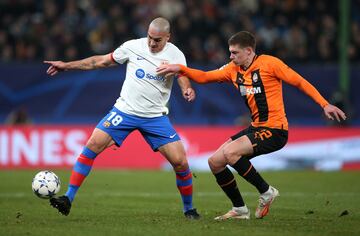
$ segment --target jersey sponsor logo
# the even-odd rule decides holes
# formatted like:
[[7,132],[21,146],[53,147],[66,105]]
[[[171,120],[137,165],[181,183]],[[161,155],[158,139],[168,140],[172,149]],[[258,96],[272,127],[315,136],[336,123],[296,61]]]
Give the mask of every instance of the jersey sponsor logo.
[[137,69],[135,73],[138,78],[140,79],[144,78],[145,74],[145,71],[142,69]]
[[261,89],[261,87],[257,87],[247,88],[244,86],[240,86],[240,92],[241,96],[251,95],[256,94],[258,94],[262,92]]
[[139,57],[138,55],[137,60],[144,60],[146,58],[144,58],[140,56]]
[[143,79],[145,77],[146,79],[159,81],[163,81],[166,79],[162,76],[157,75],[153,75],[149,73],[144,73],[146,72],[142,69],[137,69],[135,73],[136,77],[140,79]]
[[156,75],[152,75],[148,73],[147,72],[146,77],[147,79],[152,80],[163,81],[166,79],[162,76]]

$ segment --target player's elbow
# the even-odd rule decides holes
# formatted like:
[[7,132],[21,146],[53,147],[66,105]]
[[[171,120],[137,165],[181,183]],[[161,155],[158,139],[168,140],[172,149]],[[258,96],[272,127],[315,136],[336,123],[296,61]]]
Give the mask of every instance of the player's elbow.
[[100,56],[98,63],[100,67],[107,67],[111,66],[115,64],[113,60],[111,60],[111,57],[107,54],[108,55],[104,55]]

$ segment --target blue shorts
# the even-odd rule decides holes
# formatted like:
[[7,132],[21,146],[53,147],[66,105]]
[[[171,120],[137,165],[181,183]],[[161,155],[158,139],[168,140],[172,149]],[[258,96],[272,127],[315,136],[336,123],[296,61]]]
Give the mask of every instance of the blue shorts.
[[139,130],[139,131],[154,151],[157,151],[159,147],[172,142],[180,140],[180,138],[175,130],[171,124],[167,116],[163,116],[151,118],[145,118],[127,114],[122,112],[113,106],[113,109],[97,124],[96,128],[100,129],[109,134],[115,142],[117,146],[120,146],[126,138],[131,132],[135,130]]

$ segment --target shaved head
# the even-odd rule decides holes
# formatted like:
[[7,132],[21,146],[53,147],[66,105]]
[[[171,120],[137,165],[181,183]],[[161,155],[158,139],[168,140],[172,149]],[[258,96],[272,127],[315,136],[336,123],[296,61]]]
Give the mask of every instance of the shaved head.
[[170,37],[170,25],[169,21],[164,18],[160,17],[155,19],[150,23],[148,30],[148,36],[147,34],[149,50],[153,53],[157,53],[163,50]]
[[155,19],[150,23],[149,27],[158,32],[170,33],[170,24],[168,20],[164,18],[160,17],[159,17]]

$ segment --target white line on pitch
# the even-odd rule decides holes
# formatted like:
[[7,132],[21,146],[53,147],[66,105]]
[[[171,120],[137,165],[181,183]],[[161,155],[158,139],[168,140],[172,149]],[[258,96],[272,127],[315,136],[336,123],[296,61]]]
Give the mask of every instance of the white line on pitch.
[[[90,197],[96,196],[99,197],[105,196],[114,197],[149,197],[147,198],[156,197],[169,197],[176,196],[180,193],[176,192],[178,191],[170,192],[115,192],[104,192],[88,193],[84,192],[79,194],[79,196]],[[323,196],[332,197],[338,196],[351,197],[359,197],[360,193],[354,192],[342,192],[320,193],[288,192],[280,192],[282,197],[306,197],[304,196],[313,197],[325,197]],[[30,192],[0,193],[0,198],[22,198],[33,194],[29,191]],[[213,197],[222,196],[225,194],[222,192],[195,192],[194,195],[201,197]],[[258,196],[259,194],[255,192],[242,192],[241,194],[245,196]]]

